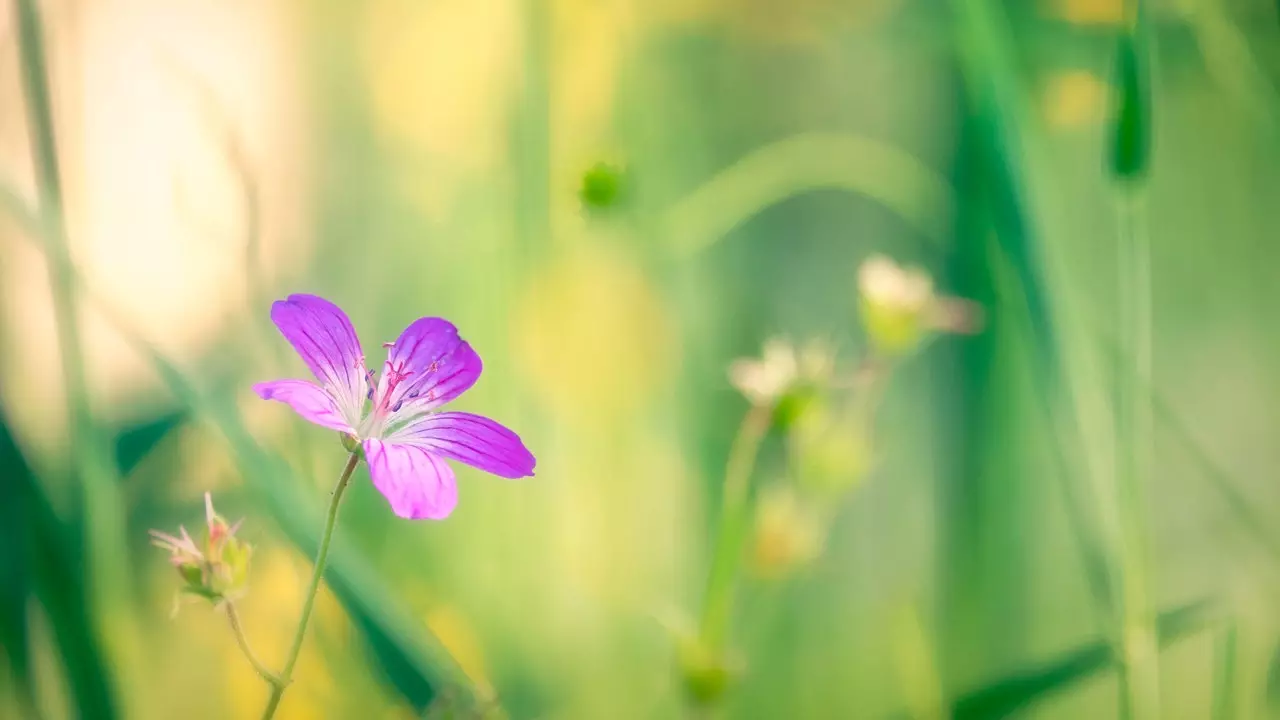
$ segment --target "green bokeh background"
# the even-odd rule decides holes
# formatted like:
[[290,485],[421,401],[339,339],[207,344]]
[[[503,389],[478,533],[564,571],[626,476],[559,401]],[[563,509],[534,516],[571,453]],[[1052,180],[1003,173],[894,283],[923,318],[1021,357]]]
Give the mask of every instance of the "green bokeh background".
[[[459,468],[459,508],[446,523],[398,521],[359,469],[343,510],[336,555],[303,658],[278,718],[415,717],[456,684],[493,690],[509,718],[665,718],[686,714],[670,625],[699,609],[730,442],[748,404],[728,383],[726,368],[773,336],[828,339],[847,368],[867,349],[856,307],[856,268],[874,252],[927,268],[941,291],[981,302],[987,323],[979,336],[938,338],[896,372],[876,421],[874,470],[837,508],[821,557],[782,582],[743,584],[731,642],[744,670],[719,710],[733,718],[1118,717],[1111,620],[1089,589],[1086,556],[1099,542],[1086,532],[1108,508],[1079,468],[1114,445],[1109,413],[1074,415],[1072,398],[1108,399],[1129,380],[1113,363],[1125,341],[1117,326],[1118,187],[1108,171],[1112,68],[1127,12],[1120,0],[520,1],[267,2],[262,12],[227,11],[205,28],[206,4],[137,3],[128,13],[61,2],[44,7],[52,90],[88,372],[92,424],[79,440],[70,429],[51,304],[42,255],[20,207],[35,206],[16,21],[0,27],[5,117],[2,174],[20,208],[0,221],[4,446],[0,471],[0,717],[256,717],[267,693],[216,615],[195,604],[169,618],[176,579],[145,531],[199,526],[205,489],[257,548],[251,593],[240,607],[259,653],[278,666],[293,628],[328,490],[345,457],[337,438],[250,394],[252,382],[306,372],[266,320],[270,300],[295,291],[323,294],[348,310],[370,354],[422,314],[449,317],[485,359],[485,376],[457,405],[515,427],[538,457],[537,477],[512,483]],[[1276,365],[1280,358],[1274,225],[1280,178],[1280,16],[1266,0],[1151,0],[1141,21],[1152,75],[1149,180],[1144,186],[1153,282],[1153,463],[1143,499],[1150,604],[1168,619],[1160,663],[1163,718],[1267,717],[1280,693],[1271,664],[1280,640],[1275,601],[1280,553]],[[221,170],[152,207],[168,218],[184,202],[233,229],[194,239],[173,228],[133,236],[127,223],[96,234],[85,202],[145,177],[166,186],[185,152],[163,144],[88,167],[95,123],[92,27],[106,17],[120,47],[212,37],[215,58],[268,42],[289,81],[249,116],[284,118],[244,129],[219,97],[243,97],[252,69],[207,76],[187,66],[152,101],[110,116],[141,121],[178,104],[207,130],[187,141]],[[162,260],[129,267],[135,278],[167,277],[167,292],[123,290],[106,258],[147,241],[235,260],[234,282],[197,298]],[[149,322],[146,308],[216,306],[198,334]],[[756,484],[785,476],[785,454],[777,432],[764,443]],[[130,56],[143,77],[183,64],[162,49]]]

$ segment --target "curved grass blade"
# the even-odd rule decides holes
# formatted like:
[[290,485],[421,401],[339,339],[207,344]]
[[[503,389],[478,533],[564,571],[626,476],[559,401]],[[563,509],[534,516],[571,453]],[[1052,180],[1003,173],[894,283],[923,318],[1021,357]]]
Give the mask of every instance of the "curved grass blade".
[[[957,720],[984,720],[1006,717],[1056,693],[1061,692],[1117,665],[1111,643],[1100,639],[1065,655],[1057,660],[1035,669],[1007,677],[957,698],[953,704],[951,716]],[[1213,620],[1209,602],[1203,601],[1176,608],[1161,614],[1157,621],[1158,641],[1162,648],[1207,627]]]

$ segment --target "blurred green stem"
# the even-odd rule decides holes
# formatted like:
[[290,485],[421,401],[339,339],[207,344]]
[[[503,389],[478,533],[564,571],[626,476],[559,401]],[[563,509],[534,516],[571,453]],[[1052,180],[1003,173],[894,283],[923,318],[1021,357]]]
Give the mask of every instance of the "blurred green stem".
[[1237,624],[1233,619],[1223,630],[1216,644],[1215,651],[1215,673],[1213,689],[1213,705],[1212,716],[1213,720],[1234,720],[1238,715],[1238,709],[1235,701],[1237,640]]
[[360,453],[356,451],[351,453],[333,491],[315,561],[312,576],[290,650],[277,682],[273,687],[272,692],[262,716],[262,720],[268,720],[273,717],[285,690],[290,682],[303,642],[327,559],[330,543],[337,519],[341,500],[350,478],[360,460]]
[[1118,270],[1119,333],[1124,350],[1118,363],[1133,362],[1133,369],[1118,367],[1116,377],[1116,507],[1118,512],[1120,589],[1122,700],[1125,717],[1146,720],[1159,717],[1159,686],[1158,651],[1147,589],[1145,548],[1144,489],[1150,463],[1151,405],[1142,389],[1151,386],[1152,344],[1150,250],[1140,189],[1127,186],[1121,189]]
[[255,670],[264,680],[274,687],[280,687],[282,684],[279,678],[268,668],[259,659],[253,651],[249,643],[241,623],[234,603],[227,601],[225,605],[225,611],[237,643],[243,653]]
[[772,404],[753,405],[744,418],[731,447],[726,469],[717,537],[708,578],[699,638],[708,650],[720,650],[725,643],[732,613],[734,588],[741,558],[751,477],[761,444],[771,424],[774,410]]
[[122,520],[123,512],[114,463],[105,441],[98,431],[91,412],[77,307],[77,295],[72,275],[64,210],[62,181],[60,176],[43,29],[38,0],[17,0],[14,5],[20,63],[19,72],[24,95],[27,126],[38,197],[36,216],[39,231],[49,253],[49,276],[70,430],[71,458],[83,487],[87,531],[85,541],[88,551],[92,596],[109,605],[122,597],[122,559],[128,556],[124,551]]

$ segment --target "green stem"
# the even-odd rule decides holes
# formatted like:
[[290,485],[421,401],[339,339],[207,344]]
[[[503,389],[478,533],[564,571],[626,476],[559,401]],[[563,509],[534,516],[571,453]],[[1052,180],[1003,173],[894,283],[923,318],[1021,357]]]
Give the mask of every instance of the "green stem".
[[336,523],[342,496],[348,484],[349,479],[360,460],[359,451],[351,453],[332,494],[325,525],[314,564],[313,572],[295,634],[285,663],[272,692],[262,716],[262,720],[268,720],[273,717],[285,690],[291,681],[293,672],[301,649],[327,559],[331,539]]
[[25,101],[26,119],[37,192],[36,230],[42,237],[50,254],[48,268],[69,424],[72,461],[83,486],[90,569],[95,570],[93,595],[109,603],[121,598],[121,558],[127,557],[123,550],[122,508],[114,464],[108,449],[97,430],[90,407],[75,288],[64,211],[63,186],[59,168],[42,21],[37,0],[18,0],[14,5],[20,65],[19,70]]
[[733,442],[727,463],[722,496],[722,505],[715,547],[707,583],[700,633],[700,638],[709,650],[720,649],[725,642],[731,618],[735,583],[741,556],[751,475],[754,469],[760,446],[770,426],[774,410],[772,405],[754,405],[746,415]]
[[1142,388],[1151,386],[1152,368],[1150,247],[1143,209],[1136,188],[1125,188],[1121,203],[1118,272],[1119,335],[1126,351],[1120,353],[1120,363],[1133,362],[1132,370],[1118,366],[1116,380],[1116,504],[1118,525],[1120,592],[1122,708],[1125,717],[1146,720],[1159,717],[1159,679],[1157,642],[1148,599],[1145,556],[1144,489],[1150,462],[1151,407]]
[[281,685],[280,679],[268,668],[259,659],[253,651],[241,624],[235,604],[229,601],[225,603],[225,610],[236,641],[242,652],[258,674],[267,682],[275,688]]
[[1233,619],[1226,627],[1219,638],[1215,650],[1215,673],[1213,689],[1213,705],[1212,716],[1213,720],[1234,720],[1238,715],[1236,700],[1236,663],[1238,636],[1237,624]]

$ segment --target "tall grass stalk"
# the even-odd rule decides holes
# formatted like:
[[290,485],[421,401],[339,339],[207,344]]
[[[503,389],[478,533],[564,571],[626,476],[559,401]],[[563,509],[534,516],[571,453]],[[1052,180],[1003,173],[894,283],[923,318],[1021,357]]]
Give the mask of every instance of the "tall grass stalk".
[[1117,517],[1119,523],[1120,605],[1122,672],[1125,678],[1124,716],[1140,720],[1159,718],[1158,653],[1148,592],[1148,567],[1145,546],[1144,486],[1149,473],[1151,412],[1144,388],[1150,386],[1151,362],[1150,252],[1141,199],[1134,188],[1122,193],[1120,208],[1120,237],[1118,259],[1118,304],[1123,363],[1130,358],[1134,365],[1133,373],[1119,367],[1116,376],[1116,455],[1115,482]]
[[[1091,356],[1083,311],[1064,271],[1067,264],[1061,251],[1044,241],[1044,229],[1036,225],[1030,179],[1043,141],[1024,105],[1028,92],[1020,78],[1011,29],[1002,4],[991,0],[953,0],[960,67],[968,99],[975,109],[978,134],[991,187],[988,200],[998,247],[1023,302],[1017,314],[1026,316],[1035,380],[1043,392],[1042,410],[1047,413],[1065,496],[1069,503],[1070,531],[1086,565],[1086,576],[1099,614],[1109,618],[1116,614],[1117,520],[1110,483],[1113,436],[1110,430],[1113,415],[1098,366]],[[1097,509],[1094,523],[1078,510],[1092,504]],[[1045,185],[1052,182],[1051,175],[1034,178]]]
[[63,185],[59,167],[43,26],[38,0],[17,0],[14,4],[19,56],[19,73],[24,95],[27,127],[36,182],[38,230],[49,253],[48,268],[70,432],[71,460],[82,485],[90,591],[90,597],[109,607],[122,602],[125,552],[122,503],[116,469],[107,441],[99,431],[91,410],[78,310],[78,294],[70,270],[70,250],[66,227]]
[[1116,530],[1122,690],[1121,704],[1123,717],[1144,720],[1160,717],[1158,649],[1151,603],[1148,593],[1144,489],[1150,472],[1152,411],[1147,389],[1152,387],[1152,303],[1151,252],[1145,202],[1146,183],[1150,165],[1151,123],[1140,9],[1135,3],[1132,24],[1119,38],[1116,71],[1117,94],[1109,169],[1114,180],[1118,225],[1117,260],[1117,304],[1119,349],[1114,372],[1116,438],[1114,464],[1114,496],[1117,526]]

